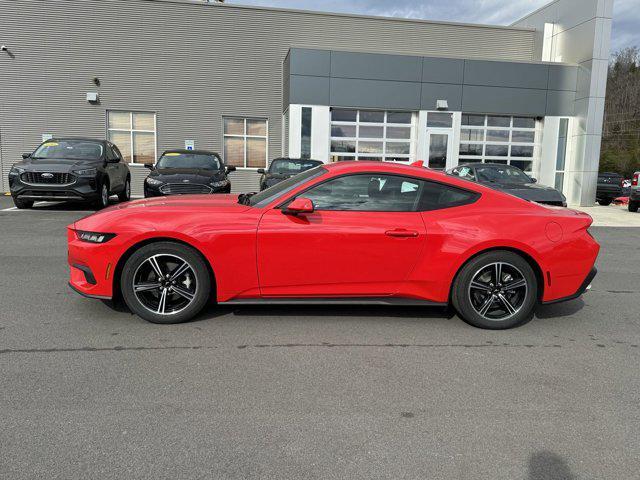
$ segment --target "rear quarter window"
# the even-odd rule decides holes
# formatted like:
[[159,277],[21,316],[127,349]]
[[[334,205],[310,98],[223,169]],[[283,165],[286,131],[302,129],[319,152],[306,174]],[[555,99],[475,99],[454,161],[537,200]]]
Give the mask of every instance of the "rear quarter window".
[[469,191],[461,188],[430,181],[426,181],[423,189],[419,207],[419,211],[430,211],[443,209],[472,204],[480,198],[480,193]]

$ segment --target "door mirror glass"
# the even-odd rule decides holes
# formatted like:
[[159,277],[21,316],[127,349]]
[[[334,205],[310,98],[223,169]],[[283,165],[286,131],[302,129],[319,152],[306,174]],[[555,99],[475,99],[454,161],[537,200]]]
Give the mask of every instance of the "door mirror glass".
[[532,183],[537,183],[537,179],[532,177],[531,178]]
[[296,215],[314,212],[314,207],[313,203],[310,199],[303,197],[298,197],[291,202],[286,208],[283,213],[290,215]]
[[226,172],[229,173],[235,171],[236,171],[236,166],[227,166],[226,168]]
[[27,159],[31,157],[31,153],[22,153],[22,157],[23,159]]
[[153,164],[146,163],[145,162],[144,167],[150,170],[154,170],[154,168],[155,168]]
[[257,173],[264,174],[266,173],[265,169],[263,168],[259,168],[257,171]]

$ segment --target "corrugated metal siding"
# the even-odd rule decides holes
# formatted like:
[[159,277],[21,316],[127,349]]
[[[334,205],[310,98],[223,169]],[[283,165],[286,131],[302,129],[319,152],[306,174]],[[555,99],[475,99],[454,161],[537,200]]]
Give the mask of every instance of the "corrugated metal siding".
[[[23,151],[30,151],[41,141],[41,134],[106,136],[106,109],[155,111],[157,115],[158,151],[184,145],[184,138],[195,139],[197,147],[222,151],[222,115],[265,117],[269,119],[269,159],[281,155],[282,127],[282,63],[290,47],[295,46],[473,58],[528,60],[533,59],[534,31],[317,14],[295,11],[261,10],[221,5],[135,0],[17,0],[0,3],[1,41],[8,46],[14,57],[0,53],[0,128],[2,132],[2,189],[8,189],[7,172]],[[256,173],[239,171],[232,175],[239,188],[256,189]],[[140,167],[134,167],[134,194],[141,191],[141,180],[148,173]],[[85,94],[92,91],[100,92],[100,105],[87,104]],[[101,87],[95,87],[91,82],[93,77],[100,77]]]

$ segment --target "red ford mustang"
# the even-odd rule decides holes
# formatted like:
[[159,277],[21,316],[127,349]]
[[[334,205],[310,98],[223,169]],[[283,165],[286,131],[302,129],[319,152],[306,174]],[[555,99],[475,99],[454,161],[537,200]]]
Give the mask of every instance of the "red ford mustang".
[[415,166],[375,162],[346,162],[316,167],[256,194],[170,197],[135,201],[111,207],[68,226],[68,244],[71,288],[84,295],[107,300],[120,295],[132,311],[150,322],[175,323],[193,318],[212,298],[219,303],[358,303],[440,305],[452,304],[464,321],[481,328],[500,329],[521,325],[531,318],[537,305],[578,298],[588,287],[596,272],[594,265],[600,247],[587,231],[593,220],[586,214],[567,209],[542,206],[465,180]]

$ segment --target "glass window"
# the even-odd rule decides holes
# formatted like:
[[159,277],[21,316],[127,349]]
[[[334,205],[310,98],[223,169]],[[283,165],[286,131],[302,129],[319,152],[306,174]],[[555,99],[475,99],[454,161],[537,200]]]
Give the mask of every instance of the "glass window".
[[425,182],[422,194],[419,209],[421,211],[430,211],[460,206],[475,202],[479,198],[479,194],[455,187],[434,182]]
[[223,117],[224,155],[224,160],[226,164],[238,167],[255,168],[264,168],[267,164],[267,119],[229,117]]
[[465,155],[474,156],[482,156],[483,152],[483,144],[469,144],[461,143],[460,145],[459,154],[463,156]]
[[535,128],[535,118],[529,117],[513,117],[513,127],[518,128],[529,128],[531,129]]
[[509,130],[486,130],[486,142],[509,142]]
[[487,125],[491,127],[510,127],[511,123],[511,117],[507,116],[487,116]]
[[414,150],[414,129],[415,115],[411,112],[391,112],[364,110],[332,109],[330,156],[331,161],[356,160],[410,161]]
[[493,156],[508,156],[508,153],[509,149],[508,145],[486,145],[485,157],[486,156],[488,157]]
[[97,141],[76,139],[70,139],[66,140],[60,140],[56,141],[52,140],[47,141],[40,145],[33,154],[33,158],[52,159],[90,160],[99,160],[103,155],[104,150],[102,143]]
[[108,140],[117,146],[121,152],[123,160],[129,163],[133,163],[154,164],[157,157],[156,150],[156,114],[149,112],[107,111]]
[[512,145],[511,148],[511,156],[514,157],[533,157],[533,153],[534,149],[533,146]]
[[439,134],[431,133],[429,136],[429,167],[435,169],[445,169],[448,150],[448,146],[449,134]]
[[311,156],[311,150],[312,110],[310,107],[303,107],[301,114],[301,158],[305,159],[309,159]]
[[381,111],[373,111],[361,110],[359,114],[360,115],[359,120],[362,123],[384,123],[385,112]]
[[555,176],[555,181],[554,188],[559,191],[561,192],[563,191],[564,181],[564,172],[557,172]]
[[423,181],[407,177],[375,174],[358,174],[339,177],[320,184],[301,194],[302,197],[308,198],[313,202],[315,210],[364,211],[388,211],[403,212],[416,211],[418,207]]
[[474,142],[478,141],[482,142],[484,139],[485,129],[461,129],[461,141],[470,141]]
[[438,128],[452,128],[452,113],[436,112],[429,112],[427,115],[427,127]]
[[559,128],[557,153],[556,164],[556,170],[560,171],[564,171],[565,167],[567,140],[568,123],[568,119],[562,118],[560,121]]
[[462,125],[467,126],[485,126],[485,116],[483,115],[477,115],[463,114],[462,117]]
[[534,143],[535,139],[535,131],[522,131],[514,130],[512,133],[512,142],[521,143]]

